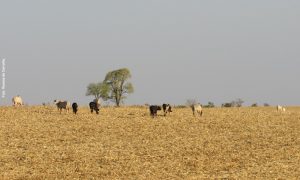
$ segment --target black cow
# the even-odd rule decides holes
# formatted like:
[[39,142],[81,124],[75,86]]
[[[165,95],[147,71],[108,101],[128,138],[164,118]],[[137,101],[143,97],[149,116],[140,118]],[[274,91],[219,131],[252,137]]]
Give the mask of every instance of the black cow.
[[150,106],[149,110],[150,108],[150,115],[153,117],[157,116],[157,111],[160,111],[161,109],[161,107],[156,105],[151,105],[153,106]]
[[172,108],[171,108],[170,104],[164,104],[163,103],[162,108],[163,106],[164,116],[166,116],[168,112],[170,114],[172,112]]
[[76,102],[72,104],[73,113],[76,114],[77,114],[78,110],[78,104]]
[[100,111],[99,107],[100,109],[100,104],[93,101],[94,102],[90,102],[89,105],[91,112],[92,114],[94,110],[95,111],[97,115],[98,113],[99,115],[99,109]]

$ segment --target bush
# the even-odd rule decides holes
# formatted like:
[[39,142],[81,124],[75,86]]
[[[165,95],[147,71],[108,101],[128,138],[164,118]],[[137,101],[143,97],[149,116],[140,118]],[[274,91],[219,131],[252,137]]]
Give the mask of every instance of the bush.
[[255,103],[250,106],[252,107],[258,107],[258,105],[259,104]]
[[213,102],[208,102],[208,104],[203,106],[203,107],[208,108],[214,108],[215,106]]
[[231,101],[231,103],[226,103],[222,104],[222,107],[234,107],[234,105]]
[[241,99],[240,98],[236,99],[236,100],[229,103],[226,103],[222,104],[222,107],[242,107],[242,104],[245,102]]

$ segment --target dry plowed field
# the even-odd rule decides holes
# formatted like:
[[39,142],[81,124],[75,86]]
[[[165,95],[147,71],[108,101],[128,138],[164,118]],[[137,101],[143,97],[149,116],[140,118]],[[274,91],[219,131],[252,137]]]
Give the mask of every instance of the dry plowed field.
[[201,179],[205,178],[246,179],[300,179],[300,108],[287,108],[287,113],[278,113],[275,108],[222,108],[204,109],[204,117],[193,117],[191,110],[187,108],[180,109],[175,108],[170,116],[164,117],[160,111],[157,118],[151,119],[147,108],[139,107],[105,108],[101,109],[100,115],[90,114],[88,108],[81,108],[78,115],[64,113],[60,114],[54,107],[23,107],[19,108],[7,107],[0,107],[0,179],[154,179]]

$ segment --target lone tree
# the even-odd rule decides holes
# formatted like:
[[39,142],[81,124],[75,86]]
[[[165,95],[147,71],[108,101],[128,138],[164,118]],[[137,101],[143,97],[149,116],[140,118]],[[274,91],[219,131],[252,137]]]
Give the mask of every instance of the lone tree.
[[94,96],[97,100],[101,98],[105,100],[107,100],[109,98],[108,94],[109,90],[109,87],[104,83],[90,83],[87,88],[86,96]]
[[130,94],[134,92],[134,89],[132,83],[128,82],[129,81],[127,80],[131,78],[131,74],[129,70],[127,68],[123,68],[121,69],[115,70],[107,73],[103,83],[105,84],[105,86],[109,88],[108,93],[108,98],[115,102],[117,107],[119,107],[123,99],[125,99],[127,94]]

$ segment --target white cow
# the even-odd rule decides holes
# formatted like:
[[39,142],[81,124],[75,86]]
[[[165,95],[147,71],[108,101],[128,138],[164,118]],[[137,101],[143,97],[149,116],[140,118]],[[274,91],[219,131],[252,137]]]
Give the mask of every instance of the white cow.
[[199,114],[201,117],[203,114],[203,109],[201,105],[199,104],[195,104],[191,106],[193,113],[194,117],[195,116],[195,112]]
[[23,103],[22,99],[20,95],[13,97],[12,100],[13,106],[18,107],[18,106],[22,106],[23,104]]
[[284,106],[277,105],[277,111],[280,112],[286,112],[286,108],[282,107]]

